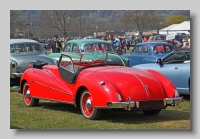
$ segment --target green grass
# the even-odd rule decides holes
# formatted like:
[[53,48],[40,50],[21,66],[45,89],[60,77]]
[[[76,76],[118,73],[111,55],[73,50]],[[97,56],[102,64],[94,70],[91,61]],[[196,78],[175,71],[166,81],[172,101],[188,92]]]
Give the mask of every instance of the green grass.
[[161,113],[156,116],[146,116],[140,111],[133,111],[129,112],[125,111],[114,111],[108,110],[104,111],[103,115],[101,120],[88,120],[83,117],[79,108],[76,108],[72,105],[65,104],[48,101],[44,100],[40,100],[39,106],[35,107],[26,107],[24,103],[22,98],[22,94],[18,94],[17,89],[10,88],[10,128],[13,129],[83,129],[87,129],[91,130],[96,129],[124,129],[128,130],[145,129],[161,129],[170,130],[179,129],[190,130],[190,99],[186,98],[181,104],[175,107],[167,107],[167,109],[161,111]]

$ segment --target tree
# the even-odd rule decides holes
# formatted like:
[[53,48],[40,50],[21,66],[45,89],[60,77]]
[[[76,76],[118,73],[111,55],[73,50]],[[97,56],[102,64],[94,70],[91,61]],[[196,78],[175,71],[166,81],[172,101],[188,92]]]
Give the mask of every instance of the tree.
[[166,19],[165,23],[168,27],[169,26],[173,24],[178,24],[183,22],[187,20],[185,16],[181,15],[174,15],[170,16],[170,17]]
[[128,16],[133,24],[135,24],[137,29],[138,29],[140,37],[141,36],[142,36],[144,30],[147,29],[148,25],[150,21],[150,19],[154,14],[155,11],[153,10],[131,10],[129,11],[130,10],[126,11],[127,16]]
[[130,23],[130,19],[128,14],[127,13],[126,11],[123,15],[123,16],[121,20],[121,24],[125,29],[127,32],[128,26]]
[[70,10],[44,10],[46,11],[42,11],[42,17],[41,15],[42,25],[44,26],[48,26],[46,27],[56,29],[58,30],[62,32],[63,32],[63,37],[67,37],[67,32],[70,28],[71,23],[72,21],[76,16],[76,11]]
[[10,10],[10,30],[11,34],[14,34],[15,33],[17,29],[23,29],[24,27],[24,25],[20,22],[19,17],[21,14],[20,10]]
[[78,23],[79,31],[79,36],[82,36],[81,29],[82,31],[82,22],[84,21],[83,17],[86,15],[89,15],[89,12],[86,10],[79,10],[75,11],[75,17],[78,21],[79,25]]
[[159,30],[164,27],[164,16],[161,14],[157,14],[153,16],[152,15],[152,19],[151,17],[149,24],[149,27],[157,30],[157,34],[159,34]]

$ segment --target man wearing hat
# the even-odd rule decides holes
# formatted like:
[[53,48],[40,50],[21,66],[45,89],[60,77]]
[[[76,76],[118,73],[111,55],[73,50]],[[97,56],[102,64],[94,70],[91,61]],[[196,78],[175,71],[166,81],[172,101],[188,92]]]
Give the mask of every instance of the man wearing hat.
[[62,46],[60,41],[58,39],[58,35],[54,35],[53,40],[53,42],[52,40],[50,44],[51,52],[52,53],[60,53],[60,50],[62,50]]

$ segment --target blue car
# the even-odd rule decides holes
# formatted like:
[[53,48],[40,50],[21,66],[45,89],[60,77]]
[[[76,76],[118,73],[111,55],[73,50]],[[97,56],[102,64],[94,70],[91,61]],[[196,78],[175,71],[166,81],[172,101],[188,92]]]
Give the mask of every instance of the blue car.
[[155,63],[156,61],[156,59],[164,57],[164,56],[173,51],[173,45],[166,42],[145,42],[143,43],[139,43],[134,46],[130,54],[122,54],[121,56],[125,58],[128,58],[130,67],[135,65],[147,63]]
[[172,81],[172,82],[176,87],[179,93],[183,95],[190,95],[190,50],[179,50],[175,51],[175,50],[170,53],[162,58],[158,58],[156,62],[156,63],[143,64],[132,66],[132,68],[136,68],[144,70],[147,69],[151,69],[159,72],[164,75],[169,79]]

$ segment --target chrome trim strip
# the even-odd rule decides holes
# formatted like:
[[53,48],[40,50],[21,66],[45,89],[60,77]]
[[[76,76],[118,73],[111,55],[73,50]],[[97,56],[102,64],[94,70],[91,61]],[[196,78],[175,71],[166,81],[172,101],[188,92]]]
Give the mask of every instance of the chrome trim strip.
[[42,84],[33,80],[31,80],[31,82],[35,82],[35,83],[45,87],[50,88],[50,89],[55,90],[62,93],[72,96],[72,93],[62,91],[52,87]]
[[20,77],[21,77],[23,73],[13,73],[11,74],[15,77],[13,78]]
[[147,96],[149,97],[148,91],[148,87],[140,80],[140,78],[133,74],[131,75],[134,75],[137,79],[138,77],[138,79],[141,83],[145,89]]

